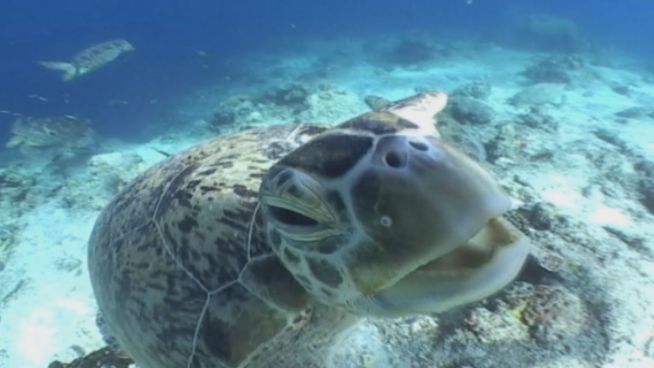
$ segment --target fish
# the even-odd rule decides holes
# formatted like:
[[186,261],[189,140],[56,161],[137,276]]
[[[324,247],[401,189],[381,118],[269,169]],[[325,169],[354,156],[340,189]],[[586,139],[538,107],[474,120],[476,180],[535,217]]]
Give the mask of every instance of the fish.
[[151,147],[151,149],[152,149],[158,153],[164,156],[165,157],[170,157],[171,155],[172,154],[166,151],[162,150],[161,150],[157,148]]
[[127,41],[122,39],[116,39],[93,45],[75,54],[70,61],[65,62],[59,61],[39,61],[39,64],[48,69],[59,71],[62,75],[63,81],[70,81],[80,77],[103,67],[116,59],[124,53],[135,50],[135,47]]
[[31,99],[35,99],[43,102],[47,102],[49,100],[45,97],[41,96],[37,94],[31,94],[27,96],[27,97]]

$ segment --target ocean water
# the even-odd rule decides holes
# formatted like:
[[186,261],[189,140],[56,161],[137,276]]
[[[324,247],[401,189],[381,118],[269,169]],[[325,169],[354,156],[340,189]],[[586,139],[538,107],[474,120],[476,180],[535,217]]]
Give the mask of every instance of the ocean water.
[[[46,367],[53,361],[91,360],[90,354],[106,345],[95,323],[97,307],[88,272],[87,242],[100,211],[140,173],[176,153],[216,137],[292,123],[332,125],[421,92],[440,91],[449,94],[448,107],[436,116],[441,137],[489,170],[512,201],[512,210],[505,215],[529,240],[534,275],[520,276],[497,296],[457,308],[458,314],[423,313],[394,319],[363,318],[337,336],[320,362],[326,367],[654,367],[654,162],[654,3],[646,0],[607,1],[383,0],[283,1],[79,1],[4,0],[0,2],[0,284],[0,367]],[[67,82],[39,61],[73,62],[74,55],[117,38],[135,47],[113,59],[96,57],[97,68]]]

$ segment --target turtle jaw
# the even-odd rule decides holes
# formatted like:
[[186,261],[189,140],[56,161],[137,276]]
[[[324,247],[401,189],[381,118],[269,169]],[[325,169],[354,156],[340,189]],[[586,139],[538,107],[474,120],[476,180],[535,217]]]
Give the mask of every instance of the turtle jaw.
[[359,299],[357,309],[363,309],[368,314],[383,317],[392,317],[415,314],[437,313],[486,298],[505,287],[519,274],[528,255],[529,249],[527,238],[500,216],[492,219],[473,237],[450,252],[426,263],[416,264],[414,268],[395,283],[372,294]]

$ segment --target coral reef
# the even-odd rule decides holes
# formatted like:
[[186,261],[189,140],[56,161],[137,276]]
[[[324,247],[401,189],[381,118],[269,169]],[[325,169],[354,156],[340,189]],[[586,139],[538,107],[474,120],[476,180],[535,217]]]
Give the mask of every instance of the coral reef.
[[141,156],[136,154],[119,152],[112,152],[92,156],[87,162],[88,176],[83,178],[69,177],[64,180],[58,196],[62,199],[62,204],[68,208],[84,208],[98,210],[129,183],[133,179],[146,168],[146,164]]
[[360,113],[364,104],[357,95],[349,91],[333,87],[328,84],[324,83],[317,86],[317,89],[311,91],[301,85],[293,84],[281,87],[277,87],[258,93],[250,95],[237,95],[231,96],[219,103],[208,122],[208,129],[222,133],[254,127],[279,123],[302,122],[315,121],[315,116],[336,121],[345,117],[353,112]]
[[60,117],[30,118],[29,117],[16,119],[12,129],[13,137],[5,144],[9,148],[19,147],[40,148],[62,147],[77,148],[88,147],[92,142],[94,134],[89,121],[70,116],[62,116]]
[[291,84],[286,86],[276,87],[256,95],[237,95],[227,98],[218,105],[208,123],[211,130],[219,132],[245,128],[257,125],[263,122],[263,117],[262,112],[267,112],[267,115],[281,115],[285,117],[290,121],[299,114],[308,109],[310,105],[308,100],[309,96],[309,92],[302,86],[298,84]]

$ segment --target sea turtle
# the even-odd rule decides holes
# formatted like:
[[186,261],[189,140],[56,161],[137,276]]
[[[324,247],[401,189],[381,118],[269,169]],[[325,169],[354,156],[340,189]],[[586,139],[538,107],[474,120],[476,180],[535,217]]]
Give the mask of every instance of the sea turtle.
[[383,111],[366,113],[333,127],[310,125],[279,126],[228,134],[169,158],[145,172],[119,194],[99,216],[89,243],[90,276],[100,311],[120,346],[143,368],[214,367],[321,367],[330,348],[343,330],[365,316],[390,317],[442,311],[486,297],[507,285],[518,273],[528,253],[527,239],[500,216],[510,208],[510,201],[486,170],[440,139],[432,117],[445,106],[446,96],[441,93],[423,93],[395,103]]
[[126,52],[135,51],[135,47],[127,41],[122,39],[116,39],[93,45],[75,54],[70,62],[51,61],[40,61],[39,64],[46,68],[60,72],[64,81],[70,81],[101,68],[110,63]]

